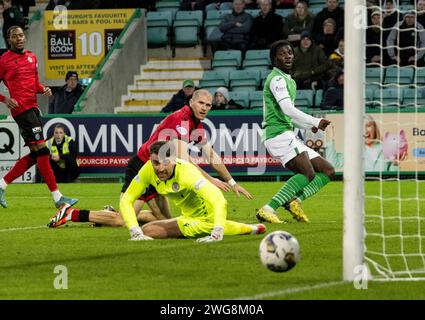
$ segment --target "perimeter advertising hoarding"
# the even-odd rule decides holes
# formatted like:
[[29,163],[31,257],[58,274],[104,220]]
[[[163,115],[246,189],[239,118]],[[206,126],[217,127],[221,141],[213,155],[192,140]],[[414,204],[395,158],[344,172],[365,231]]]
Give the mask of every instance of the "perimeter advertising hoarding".
[[[51,136],[55,124],[60,123],[64,124],[70,135],[77,143],[80,155],[80,165],[82,173],[124,173],[124,169],[130,157],[136,153],[143,142],[147,140],[164,116],[156,116],[88,116],[61,118],[45,118],[44,131],[45,136]],[[228,115],[213,115],[204,121],[204,127],[208,130],[210,140],[216,152],[221,154],[224,162],[232,173],[237,173],[255,175],[284,171],[280,163],[267,155],[261,140],[261,127],[262,115],[252,115],[234,116]],[[202,166],[206,165],[195,145],[191,150],[191,156]],[[207,165],[205,170],[209,170]]]
[[131,17],[134,11],[133,9],[119,9],[115,10],[74,10],[52,11],[45,11],[44,15],[45,35],[45,74],[46,80],[64,80],[67,70],[77,71],[80,79],[91,77],[97,66],[112,46],[115,40]]
[[[51,136],[55,123],[63,123],[78,145],[82,173],[123,174],[129,158],[136,153],[141,144],[148,138],[164,116],[105,116],[74,116],[66,118],[44,118],[44,136]],[[367,114],[363,134],[368,136],[368,145],[365,144],[365,168],[367,172],[391,172],[395,173],[399,170],[405,172],[425,172],[425,114],[403,113],[399,114],[386,113],[382,114]],[[261,142],[261,126],[262,116],[258,114],[247,115],[246,114],[212,115],[205,121],[205,126],[209,133],[209,137],[215,150],[219,152],[232,174],[267,175],[279,174],[285,171],[279,162],[269,156]],[[307,132],[302,135],[308,145],[319,150],[335,167],[337,172],[343,172],[343,114],[329,114],[325,117],[333,122],[324,134],[314,134]],[[28,151],[19,135],[19,130],[11,117],[0,123],[0,178],[4,175],[13,164]],[[210,172],[209,168],[201,158],[196,147],[192,147],[191,154],[199,164]],[[33,181],[34,172],[30,171],[21,180],[29,182]]]
[[[7,174],[16,162],[18,160],[24,156],[29,153],[29,148],[25,146],[24,140],[22,138],[19,133],[19,128],[13,118],[10,116],[5,119],[0,121],[0,178]],[[13,182],[15,183],[29,183],[35,181],[35,166],[34,166],[28,170],[20,177]]]
[[[366,172],[378,172],[395,173],[399,171],[406,172],[425,172],[425,113],[368,113],[365,118],[363,127],[364,145],[364,167]],[[325,144],[324,146],[326,158],[335,166],[337,172],[343,172],[344,152],[344,114],[329,114],[325,117],[332,122],[326,133]]]

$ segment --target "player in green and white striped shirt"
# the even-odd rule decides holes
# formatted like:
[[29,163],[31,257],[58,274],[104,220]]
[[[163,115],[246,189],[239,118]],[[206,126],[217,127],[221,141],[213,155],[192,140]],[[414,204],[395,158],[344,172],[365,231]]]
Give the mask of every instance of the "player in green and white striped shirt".
[[259,220],[275,223],[282,223],[275,211],[282,206],[290,212],[296,220],[305,222],[309,221],[302,209],[301,202],[316,193],[329,182],[336,172],[330,163],[323,158],[316,152],[305,145],[294,133],[294,126],[303,129],[311,129],[314,133],[319,129],[324,131],[331,121],[313,117],[295,108],[294,103],[296,96],[296,83],[290,76],[294,58],[293,48],[288,41],[281,40],[272,44],[270,48],[270,58],[274,68],[267,78],[263,89],[263,134],[262,139],[268,152],[274,157],[280,160],[283,166],[293,171],[295,175],[286,182],[279,192],[275,194],[268,204],[262,207],[256,215]]

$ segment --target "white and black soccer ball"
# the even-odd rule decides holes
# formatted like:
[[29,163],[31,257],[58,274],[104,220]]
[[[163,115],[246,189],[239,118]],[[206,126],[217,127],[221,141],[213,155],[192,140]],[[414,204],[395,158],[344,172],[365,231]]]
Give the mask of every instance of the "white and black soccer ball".
[[259,253],[262,264],[270,270],[276,272],[286,272],[293,268],[300,259],[300,248],[297,239],[289,233],[284,231],[275,231],[265,236],[260,244]]

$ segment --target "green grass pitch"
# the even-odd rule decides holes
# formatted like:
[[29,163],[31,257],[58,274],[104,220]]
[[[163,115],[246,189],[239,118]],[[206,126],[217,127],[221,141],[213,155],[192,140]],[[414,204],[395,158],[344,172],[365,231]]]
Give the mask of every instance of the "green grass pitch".
[[[264,268],[258,257],[258,246],[263,236],[227,236],[221,243],[199,244],[192,240],[160,240],[145,242],[130,242],[128,231],[124,228],[92,228],[85,224],[74,223],[54,230],[44,227],[55,212],[48,190],[45,185],[11,185],[7,190],[8,209],[0,209],[0,299],[237,299],[241,298],[262,299],[425,299],[424,282],[368,282],[368,290],[356,290],[352,283],[342,283],[342,200],[343,186],[341,182],[332,182],[316,196],[304,202],[304,208],[311,221],[308,225],[294,222],[286,211],[280,210],[278,215],[291,221],[285,225],[267,225],[268,231],[285,230],[297,237],[301,247],[301,260],[294,269],[286,273],[274,273]],[[254,200],[239,199],[233,194],[226,194],[229,207],[228,217],[240,222],[256,223],[255,210],[267,201],[280,187],[282,183],[274,182],[242,183],[254,195]],[[70,184],[60,186],[63,193],[80,199],[77,208],[100,209],[107,203],[118,207],[120,184]],[[58,290],[54,288],[54,267],[64,265],[68,271],[68,290]],[[409,193],[416,195],[417,185],[412,182],[403,182],[402,189],[407,198]],[[418,201],[402,201],[402,208],[417,213]],[[369,182],[366,187],[369,194],[379,194],[379,183]],[[384,187],[396,196],[400,191],[396,183],[390,183]],[[373,209],[379,209],[380,205],[372,200],[366,205]],[[391,214],[396,206],[389,203],[383,207]],[[418,243],[412,243],[404,248],[417,251]],[[386,230],[398,231],[399,223],[394,226],[388,226]],[[424,198],[425,190],[418,190],[420,197]],[[417,221],[409,227],[417,227]],[[375,242],[375,248],[379,248],[379,243]]]

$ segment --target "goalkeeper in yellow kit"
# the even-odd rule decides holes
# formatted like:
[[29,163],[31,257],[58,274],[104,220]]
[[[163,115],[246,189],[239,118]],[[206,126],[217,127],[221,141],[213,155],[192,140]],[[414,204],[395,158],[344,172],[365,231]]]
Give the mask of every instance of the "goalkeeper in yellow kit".
[[[199,238],[198,242],[209,242],[222,240],[224,235],[260,234],[265,232],[265,226],[261,224],[252,225],[226,220],[227,212],[227,202],[222,193],[218,188],[205,178],[196,166],[186,161],[175,157],[173,142],[157,141],[150,146],[150,158],[134,178],[122,197],[120,203],[120,212],[122,217],[117,217],[118,213],[104,212],[102,217],[98,217],[99,212],[91,212],[96,214],[96,218],[103,218],[101,222],[111,225],[122,225],[121,218],[130,232],[131,240],[148,240],[164,238]],[[140,227],[134,208],[134,203],[147,189],[153,187],[161,195],[168,196],[181,210],[182,215],[176,218],[163,220],[155,220]],[[84,222],[88,221],[97,222],[90,218],[90,211],[77,209],[67,206],[62,208],[52,219],[49,225],[51,227],[57,227],[69,221],[77,221]]]
[[[209,182],[193,164],[174,157],[173,144],[165,141],[158,141],[150,146],[150,159],[133,180],[120,201],[120,211],[131,236],[131,240],[149,240],[161,238],[199,238],[198,242],[209,242],[222,240],[224,234],[229,235],[254,234],[266,232],[264,225],[250,225],[226,220],[227,212],[227,202],[219,189]],[[148,223],[141,228],[138,223],[134,209],[133,204],[151,184],[159,194],[168,196],[181,210],[182,215],[173,219],[159,220]]]
[[[131,236],[131,240],[149,240],[163,238],[198,238],[199,242],[221,241],[224,235],[256,234],[265,232],[265,226],[244,224],[226,220],[227,212],[227,202],[220,190],[207,180],[193,164],[174,157],[173,144],[165,141],[158,141],[150,146],[150,159],[133,180],[120,201],[120,211]],[[134,209],[133,204],[150,185],[154,187],[159,194],[168,196],[181,210],[182,215],[173,219],[159,220],[148,223],[141,228],[138,223]]]

